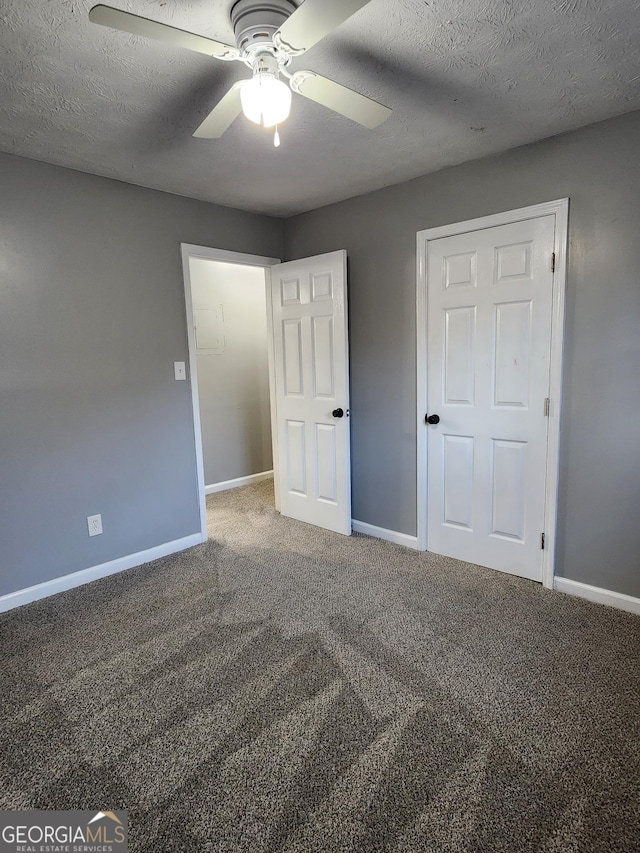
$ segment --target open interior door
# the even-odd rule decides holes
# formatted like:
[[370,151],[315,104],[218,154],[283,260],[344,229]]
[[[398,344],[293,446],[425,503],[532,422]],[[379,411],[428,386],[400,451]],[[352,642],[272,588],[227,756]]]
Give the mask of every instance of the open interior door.
[[271,295],[273,315],[274,365],[276,415],[277,472],[276,483],[280,511],[284,515],[347,535],[351,534],[351,506],[348,345],[346,284],[346,251],[335,252],[271,266]]

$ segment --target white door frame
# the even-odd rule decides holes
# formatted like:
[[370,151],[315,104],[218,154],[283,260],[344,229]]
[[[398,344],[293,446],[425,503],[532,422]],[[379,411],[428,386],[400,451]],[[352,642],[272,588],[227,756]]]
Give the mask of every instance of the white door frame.
[[555,216],[555,273],[553,281],[550,369],[550,401],[547,448],[545,504],[545,542],[543,554],[542,579],[544,587],[553,588],[555,560],[560,420],[565,302],[567,269],[568,223],[569,198],[557,200],[456,223],[424,230],[417,233],[417,277],[416,300],[417,335],[417,537],[419,550],[428,550],[427,523],[427,431],[423,422],[427,408],[427,295],[428,281],[426,261],[429,241],[543,216],[551,214]]
[[198,495],[202,543],[208,540],[207,527],[203,451],[197,373],[197,357],[189,260],[194,258],[240,265],[262,267],[265,271],[265,289],[267,320],[267,340],[271,421],[276,502],[278,501],[277,477],[277,449],[276,410],[274,368],[272,306],[271,302],[270,267],[275,264],[280,263],[279,259],[260,256],[182,243],[181,247],[188,341],[189,379],[191,386]]

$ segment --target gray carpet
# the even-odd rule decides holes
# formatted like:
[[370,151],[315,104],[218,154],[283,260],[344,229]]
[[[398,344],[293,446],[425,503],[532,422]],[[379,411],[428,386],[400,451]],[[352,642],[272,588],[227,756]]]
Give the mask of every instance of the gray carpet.
[[209,497],[210,542],[191,550],[0,616],[2,659],[0,746],[0,808],[129,809],[130,851],[300,852],[519,851],[640,851],[640,618],[554,593],[530,582],[357,535],[350,539],[281,518],[273,509],[271,481]]

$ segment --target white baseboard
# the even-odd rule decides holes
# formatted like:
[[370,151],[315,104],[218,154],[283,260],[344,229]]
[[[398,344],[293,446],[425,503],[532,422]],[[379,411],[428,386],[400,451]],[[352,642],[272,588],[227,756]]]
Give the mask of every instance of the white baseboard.
[[207,495],[253,483],[273,477],[273,469],[255,474],[229,480],[205,486],[205,494]]
[[0,612],[4,612],[50,596],[85,584],[100,578],[115,574],[189,548],[203,542],[202,534],[198,533],[111,561],[0,596]]
[[560,592],[584,598],[594,602],[610,606],[640,615],[640,598],[635,597],[586,584],[561,577],[554,577],[554,588]]
[[352,531],[392,542],[415,550],[419,550],[417,537],[391,530],[379,527],[366,523],[355,520],[352,520]]

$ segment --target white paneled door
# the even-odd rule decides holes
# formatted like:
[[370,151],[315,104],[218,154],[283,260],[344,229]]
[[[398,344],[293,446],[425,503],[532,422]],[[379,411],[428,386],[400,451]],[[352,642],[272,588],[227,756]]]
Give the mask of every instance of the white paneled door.
[[544,530],[546,465],[553,280],[554,218],[553,214],[428,241],[427,248],[427,415],[438,422],[425,425],[428,435],[427,452],[428,548],[432,551],[536,580],[542,579],[541,535]]
[[347,535],[351,533],[350,446],[346,281],[346,251],[336,252],[271,267],[271,288],[273,315],[274,357],[278,466],[277,486],[281,511],[284,515]]

